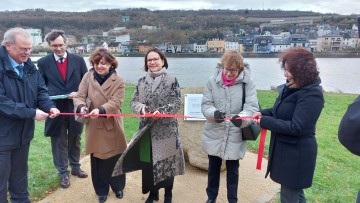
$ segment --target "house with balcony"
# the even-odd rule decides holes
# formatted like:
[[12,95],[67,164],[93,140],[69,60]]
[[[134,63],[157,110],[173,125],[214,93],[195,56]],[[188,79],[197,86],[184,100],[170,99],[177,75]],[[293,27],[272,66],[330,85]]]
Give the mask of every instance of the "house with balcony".
[[265,36],[259,35],[255,37],[254,42],[254,47],[255,53],[270,53],[271,51],[272,42],[273,38],[272,36]]
[[318,37],[317,42],[317,51],[320,52],[328,52],[337,51],[341,51],[343,46],[343,36],[342,36],[339,34],[328,34]]
[[309,41],[307,37],[305,35],[301,34],[292,34],[290,38],[290,43],[291,47],[300,47],[309,48]]
[[247,36],[249,37],[243,37],[239,38],[239,48],[241,53],[254,53],[254,38],[251,36]]

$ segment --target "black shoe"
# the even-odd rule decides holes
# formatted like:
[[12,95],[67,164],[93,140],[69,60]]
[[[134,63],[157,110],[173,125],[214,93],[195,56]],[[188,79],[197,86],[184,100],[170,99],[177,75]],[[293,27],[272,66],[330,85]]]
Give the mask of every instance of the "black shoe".
[[60,184],[62,188],[67,188],[71,185],[70,184],[69,176],[65,176],[61,178],[60,183]]
[[116,191],[115,194],[117,199],[122,199],[123,197],[123,192],[121,189],[120,191]]
[[79,168],[80,169],[73,170],[72,169],[71,174],[80,178],[87,178],[88,176],[88,174],[84,171]]
[[214,199],[209,199],[205,202],[208,203],[216,203],[216,199],[212,200]]
[[153,203],[154,200],[157,201],[159,200],[159,191],[155,191],[157,192],[150,192],[148,197],[145,202],[146,203]]
[[107,195],[102,195],[104,196],[99,196],[98,199],[99,199],[99,203],[104,203],[107,199]]

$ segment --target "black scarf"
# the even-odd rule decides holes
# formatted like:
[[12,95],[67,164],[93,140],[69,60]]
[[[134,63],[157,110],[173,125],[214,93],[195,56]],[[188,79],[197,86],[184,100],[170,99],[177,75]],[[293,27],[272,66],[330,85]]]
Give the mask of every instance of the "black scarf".
[[115,70],[116,69],[111,67],[109,70],[109,73],[103,77],[101,77],[95,70],[94,73],[94,77],[98,82],[100,85],[101,87],[105,81],[114,73]]

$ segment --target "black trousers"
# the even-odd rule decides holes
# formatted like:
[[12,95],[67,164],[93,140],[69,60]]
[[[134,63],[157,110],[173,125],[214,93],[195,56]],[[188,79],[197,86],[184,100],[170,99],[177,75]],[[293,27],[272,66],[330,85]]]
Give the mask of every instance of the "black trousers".
[[28,159],[30,143],[23,145],[18,148],[4,151],[0,151],[0,202],[2,203],[7,202],[7,193],[9,190],[10,198],[12,203],[30,203],[28,189]]
[[[220,157],[208,155],[209,160],[208,175],[208,184],[206,190],[208,198],[209,199],[214,200],[217,198],[219,189],[220,179],[220,175],[222,160]],[[226,160],[227,176],[226,175],[227,179],[226,181],[227,185],[227,196],[229,203],[233,203],[237,202],[238,198],[237,197],[238,184],[239,176],[239,160]]]
[[122,154],[116,155],[108,159],[101,159],[94,157],[92,153],[91,156],[91,170],[92,180],[93,186],[97,195],[102,196],[108,195],[109,190],[109,186],[114,192],[119,191],[124,189],[126,181],[126,178],[125,174],[113,177],[112,178],[112,173],[114,168],[117,161],[121,155]]
[[80,168],[80,163],[79,165],[80,157],[81,135],[70,132],[68,128],[69,128],[70,117],[65,116],[61,128],[61,136],[51,136],[51,140],[53,160],[55,166],[58,171],[61,178],[69,175],[68,167],[69,163],[72,170],[76,170]]

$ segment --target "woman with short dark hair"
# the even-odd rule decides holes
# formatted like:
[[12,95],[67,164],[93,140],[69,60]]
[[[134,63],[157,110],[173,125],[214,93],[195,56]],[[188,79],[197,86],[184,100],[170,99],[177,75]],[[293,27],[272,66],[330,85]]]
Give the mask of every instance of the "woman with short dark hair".
[[320,80],[315,59],[312,53],[306,49],[301,47],[293,47],[279,54],[279,60],[282,65],[286,79],[286,83],[277,87],[279,94],[272,108],[266,109],[256,113],[256,122],[260,123],[261,128],[267,129],[271,131],[271,135],[268,164],[266,175],[270,174],[270,178],[281,185],[281,190],[280,195],[282,203],[306,202],[305,194],[303,189],[311,187],[315,169],[317,153],[317,144],[315,134],[316,123],[324,105],[323,91],[320,85]]
[[116,71],[118,63],[114,55],[104,48],[98,48],[90,55],[89,60],[92,67],[84,76],[80,84],[78,92],[73,101],[77,113],[88,113],[90,118],[86,124],[85,132],[86,140],[86,154],[90,154],[92,182],[100,203],[105,202],[107,198],[110,186],[119,200],[123,197],[123,190],[125,186],[125,174],[112,177],[112,171],[118,159],[126,148],[127,144],[125,138],[123,122],[123,118],[103,115],[100,114],[122,114],[121,106],[124,100],[125,94],[125,84],[124,79],[119,76]]

